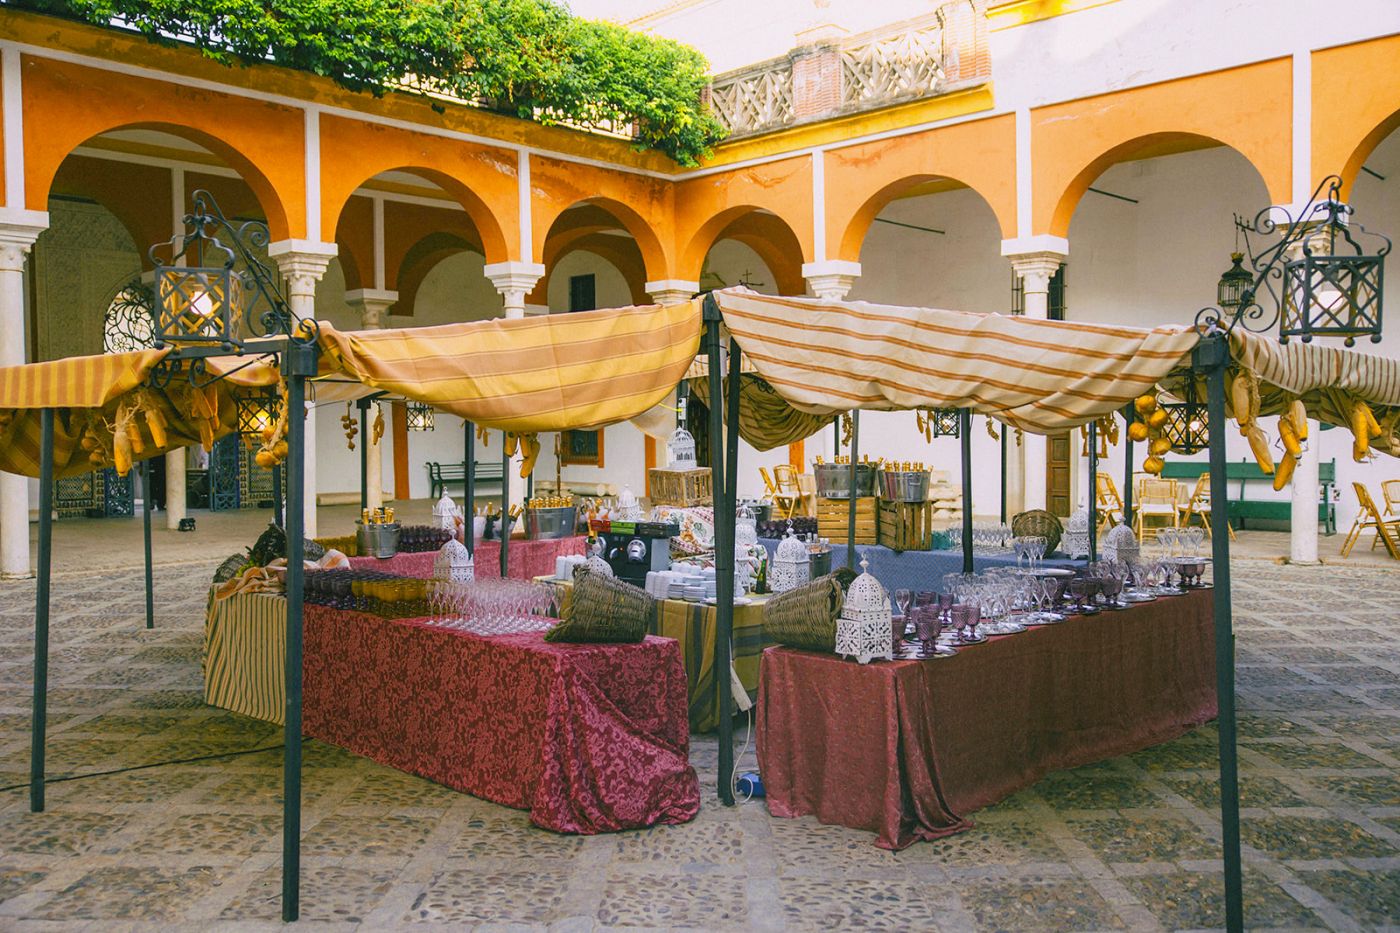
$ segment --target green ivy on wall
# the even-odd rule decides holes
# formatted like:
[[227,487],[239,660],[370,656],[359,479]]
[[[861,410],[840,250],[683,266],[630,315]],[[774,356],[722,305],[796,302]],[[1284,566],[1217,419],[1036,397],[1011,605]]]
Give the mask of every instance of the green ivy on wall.
[[615,25],[574,17],[556,0],[9,0],[10,5],[98,24],[136,29],[153,41],[190,43],[211,59],[230,65],[272,63],[324,76],[351,90],[382,94],[406,79],[523,118],[547,124],[558,122],[634,124],[639,147],[658,149],[687,167],[706,155],[724,132],[700,99],[707,80],[707,62],[697,50],[673,41],[636,33]]

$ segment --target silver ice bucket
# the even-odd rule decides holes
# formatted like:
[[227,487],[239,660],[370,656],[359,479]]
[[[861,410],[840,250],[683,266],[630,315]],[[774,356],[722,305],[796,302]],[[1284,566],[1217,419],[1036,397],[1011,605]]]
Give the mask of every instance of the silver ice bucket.
[[826,547],[818,551],[809,551],[810,578],[815,579],[820,576],[829,575],[832,571],[832,551],[830,547]]
[[526,537],[531,540],[568,538],[574,535],[577,518],[577,507],[555,507],[553,508],[527,508],[525,512]]
[[[814,470],[818,497],[833,499],[844,499],[849,497],[850,481],[850,464],[822,464],[814,465]],[[857,465],[856,481],[857,497],[869,497],[874,495],[875,477],[875,464],[862,463]]]
[[922,503],[928,500],[930,481],[930,473],[926,471],[897,471],[881,470],[879,476],[881,498],[886,501],[906,503]]
[[397,522],[392,523],[366,524],[357,521],[357,549],[360,556],[372,556],[382,559],[394,557],[398,553],[401,529],[401,525]]

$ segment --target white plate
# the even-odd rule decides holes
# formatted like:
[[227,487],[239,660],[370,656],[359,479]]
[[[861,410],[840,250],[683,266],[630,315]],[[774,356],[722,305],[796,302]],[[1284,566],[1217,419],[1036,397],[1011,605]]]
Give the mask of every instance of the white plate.
[[[732,604],[737,607],[751,605],[754,601],[748,597],[735,597]],[[710,605],[717,605],[718,601],[717,597],[706,597],[705,602]]]

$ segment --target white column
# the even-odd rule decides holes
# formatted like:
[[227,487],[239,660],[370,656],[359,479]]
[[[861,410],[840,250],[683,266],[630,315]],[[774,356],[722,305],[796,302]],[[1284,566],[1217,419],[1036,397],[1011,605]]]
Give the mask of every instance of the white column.
[[1309,565],[1318,563],[1318,506],[1320,499],[1319,468],[1319,422],[1310,419],[1308,423],[1309,440],[1305,444],[1305,449],[1296,466],[1291,485],[1291,514],[1290,563]]
[[[525,314],[525,296],[532,291],[545,272],[544,264],[513,261],[485,265],[483,271],[503,298],[504,317],[508,319],[524,318]],[[510,501],[516,505],[524,502],[526,483],[519,473],[522,457],[518,451],[516,456],[512,458],[508,477]]]
[[816,297],[831,300],[843,300],[861,273],[861,263],[842,260],[827,260],[819,262],[803,263],[801,271],[810,292]]
[[[22,365],[26,362],[25,303],[25,268],[26,258],[39,234],[48,226],[48,213],[0,208],[0,366]],[[29,514],[29,480],[18,474],[0,473],[0,575],[7,577],[30,577]]]
[[[346,293],[347,304],[360,312],[362,329],[378,329],[384,327],[384,318],[388,308],[398,300],[398,292],[379,289],[357,289]],[[361,442],[368,444],[366,467],[366,494],[368,506],[372,509],[380,508],[384,503],[383,480],[383,443],[374,441],[372,429]],[[382,416],[380,403],[375,403],[372,408],[370,421],[372,425],[375,416]]]
[[[1069,245],[1062,237],[1036,236],[1003,241],[1002,254],[1010,260],[1022,283],[1025,317],[1044,320],[1048,317],[1048,294],[1050,280],[1067,255]],[[1026,432],[1019,448],[1013,444],[1008,450],[1009,472],[1019,477],[1019,488],[1014,487],[1008,478],[1008,500],[1016,504],[1018,491],[1022,510],[1046,509],[1048,501],[1046,466],[1047,440],[1043,435]],[[1018,461],[1013,469],[1009,464],[1013,459]]]
[[[288,239],[270,243],[268,250],[269,257],[276,262],[286,281],[288,301],[292,312],[298,319],[315,319],[315,287],[337,252],[336,244],[309,240]],[[305,418],[306,448],[304,454],[305,481],[304,485],[305,505],[304,510],[305,536],[311,538],[317,535],[316,419],[314,409],[309,406]]]
[[525,296],[534,289],[535,285],[545,273],[544,264],[512,261],[484,265],[483,272],[503,297],[504,315],[508,319],[525,317]]
[[681,304],[691,300],[699,291],[699,286],[698,282],[683,280],[668,280],[651,281],[644,283],[644,289],[656,304],[666,306]]

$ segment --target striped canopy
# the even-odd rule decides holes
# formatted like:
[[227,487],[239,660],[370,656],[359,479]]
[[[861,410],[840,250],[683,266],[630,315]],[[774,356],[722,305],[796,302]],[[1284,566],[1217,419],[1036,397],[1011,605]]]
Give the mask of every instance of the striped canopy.
[[964,407],[1037,434],[1064,431],[1116,410],[1153,387],[1172,370],[1185,363],[1200,337],[1186,325],[1145,329],[817,299],[769,297],[738,289],[714,292],[726,324],[758,374],[796,409],[815,415],[829,415],[854,409],[893,410]]

